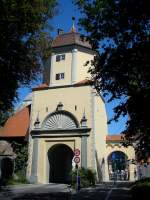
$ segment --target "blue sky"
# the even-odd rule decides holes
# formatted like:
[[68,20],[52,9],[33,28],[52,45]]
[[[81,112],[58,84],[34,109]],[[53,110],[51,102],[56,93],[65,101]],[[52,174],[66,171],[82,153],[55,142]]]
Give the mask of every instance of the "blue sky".
[[[77,8],[74,7],[72,3],[72,0],[59,0],[58,13],[50,22],[50,23],[53,27],[53,31],[51,33],[52,36],[55,37],[57,33],[57,29],[60,28],[61,28],[65,31],[63,32],[68,32],[70,29],[72,25],[72,17],[73,15],[76,19],[75,26],[76,24],[77,31],[78,29],[77,22],[80,16],[80,14]],[[126,118],[121,117],[118,123],[114,122],[111,123],[108,127],[108,133],[111,134],[118,134],[123,130],[125,129],[125,123],[127,118],[125,117]],[[108,119],[110,119],[113,115],[113,107],[117,105],[117,101],[114,101],[110,103],[106,103],[106,107]],[[18,91],[19,97],[19,102],[16,104],[20,103],[31,90],[29,88],[23,87],[21,89],[20,87]]]

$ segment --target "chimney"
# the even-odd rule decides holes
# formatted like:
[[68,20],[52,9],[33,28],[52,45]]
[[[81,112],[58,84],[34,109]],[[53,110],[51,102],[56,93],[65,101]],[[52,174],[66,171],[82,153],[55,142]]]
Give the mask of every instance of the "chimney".
[[60,35],[64,33],[64,30],[62,29],[58,29],[57,31],[58,35]]

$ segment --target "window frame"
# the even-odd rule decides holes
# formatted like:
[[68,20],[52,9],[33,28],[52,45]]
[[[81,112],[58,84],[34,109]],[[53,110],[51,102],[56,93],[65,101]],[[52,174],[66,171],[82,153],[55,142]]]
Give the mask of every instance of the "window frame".
[[56,56],[56,62],[61,62],[59,61],[65,60],[65,54],[59,54],[57,55]]
[[63,80],[65,77],[65,73],[64,72],[62,73],[56,73],[55,78],[55,80]]

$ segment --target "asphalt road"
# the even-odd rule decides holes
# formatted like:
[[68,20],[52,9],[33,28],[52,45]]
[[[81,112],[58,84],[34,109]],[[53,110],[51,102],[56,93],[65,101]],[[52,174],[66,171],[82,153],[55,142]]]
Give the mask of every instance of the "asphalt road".
[[131,200],[131,197],[129,191],[129,186],[131,186],[127,183],[119,183],[115,185],[108,183],[106,184],[100,184],[93,188],[90,188],[82,189],[78,192],[69,189],[67,185],[63,184],[56,184],[36,185],[24,185],[9,187],[5,187],[1,188],[0,193],[0,200]]
[[130,189],[129,184],[125,184],[125,186],[123,182],[123,184],[118,183],[120,184],[113,185],[109,184],[104,184],[98,185],[94,188],[92,188],[82,189],[81,191],[74,195],[72,199],[75,200],[131,200]]

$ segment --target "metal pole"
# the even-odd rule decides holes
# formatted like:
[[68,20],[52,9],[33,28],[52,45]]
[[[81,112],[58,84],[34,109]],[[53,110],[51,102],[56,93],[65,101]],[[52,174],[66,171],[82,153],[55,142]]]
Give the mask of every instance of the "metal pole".
[[78,167],[77,169],[77,175],[76,179],[77,185],[77,192],[79,187],[78,181],[78,177],[79,173],[78,172]]
[[2,175],[1,166],[1,156],[0,158],[0,180]]
[[116,183],[116,175],[117,177],[116,170],[116,162],[114,160],[114,186]]

